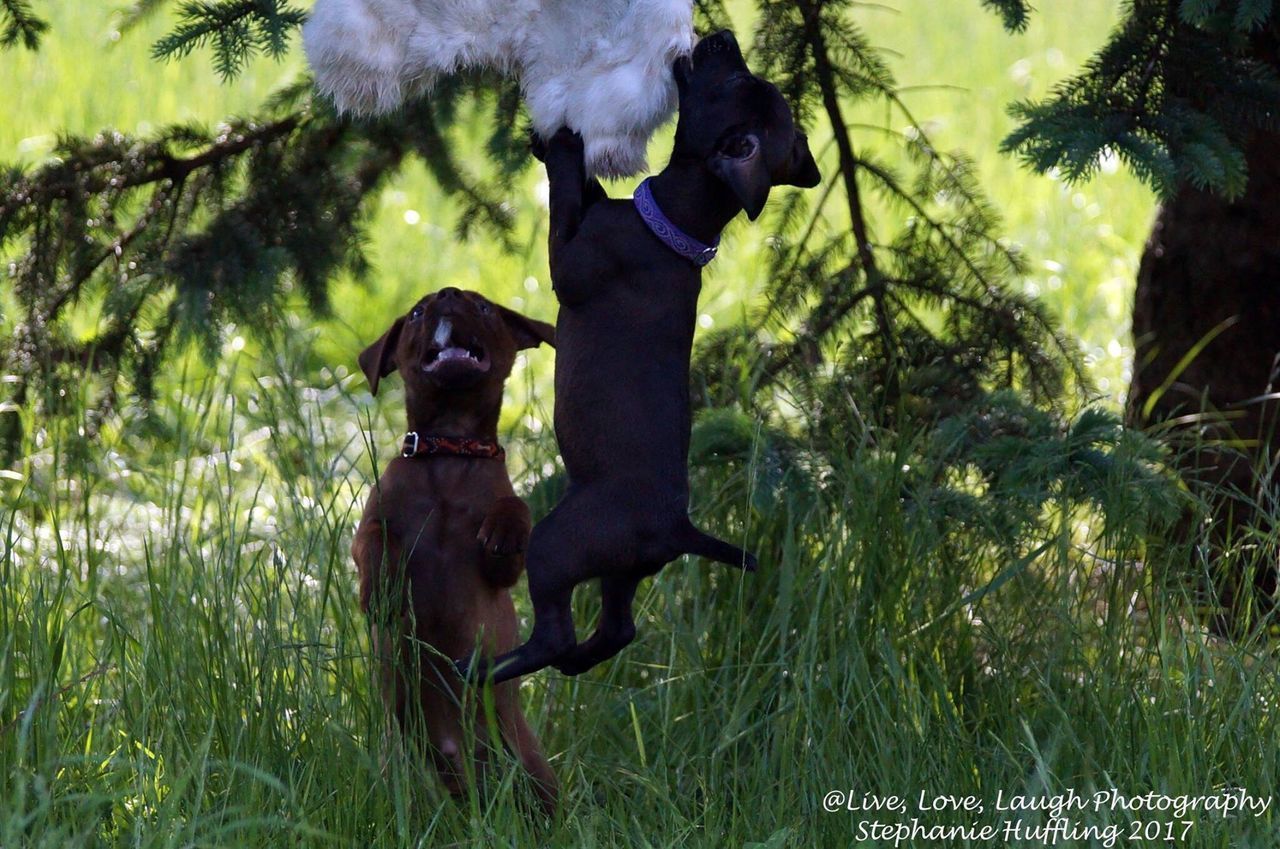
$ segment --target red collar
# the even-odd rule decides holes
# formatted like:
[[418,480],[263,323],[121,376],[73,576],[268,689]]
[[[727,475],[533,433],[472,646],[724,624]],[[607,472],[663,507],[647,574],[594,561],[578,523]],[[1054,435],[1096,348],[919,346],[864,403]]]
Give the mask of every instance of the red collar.
[[417,432],[407,432],[402,443],[401,456],[407,458],[434,456],[457,456],[501,459],[506,455],[503,449],[496,441],[459,437],[420,436]]

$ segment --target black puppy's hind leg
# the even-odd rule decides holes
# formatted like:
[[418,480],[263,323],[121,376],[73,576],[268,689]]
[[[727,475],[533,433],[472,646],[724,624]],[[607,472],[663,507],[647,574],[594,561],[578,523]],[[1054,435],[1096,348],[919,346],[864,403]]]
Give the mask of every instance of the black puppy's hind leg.
[[[636,631],[632,608],[639,580],[626,576],[603,576],[601,580],[601,592],[602,606],[600,620],[594,633],[586,640],[576,645],[553,664],[564,675],[578,675],[617,654],[634,640]],[[662,564],[658,564],[649,571],[656,572]]]
[[700,531],[689,522],[679,543],[684,552],[736,567],[748,572],[754,572],[757,568],[757,559],[753,554]]
[[534,626],[529,638],[524,644],[491,660],[477,654],[454,662],[455,669],[462,678],[478,683],[491,676],[494,685],[537,671],[551,665],[560,656],[575,646],[576,640],[571,613],[572,585],[551,589],[535,588],[531,580],[530,593],[534,606]]

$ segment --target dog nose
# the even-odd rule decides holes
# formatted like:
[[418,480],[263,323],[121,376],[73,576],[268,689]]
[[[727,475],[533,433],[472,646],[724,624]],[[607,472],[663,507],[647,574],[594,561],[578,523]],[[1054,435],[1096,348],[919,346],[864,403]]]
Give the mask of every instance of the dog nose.
[[455,287],[450,286],[442,289],[436,293],[433,304],[436,314],[443,315],[461,315],[474,311],[474,305],[466,293]]
[[733,52],[737,50],[736,38],[730,30],[724,29],[700,39],[695,49],[695,58],[700,55],[722,52]]
[[730,30],[726,29],[722,29],[714,33],[707,37],[708,47],[715,48],[722,48],[736,43],[736,38]]

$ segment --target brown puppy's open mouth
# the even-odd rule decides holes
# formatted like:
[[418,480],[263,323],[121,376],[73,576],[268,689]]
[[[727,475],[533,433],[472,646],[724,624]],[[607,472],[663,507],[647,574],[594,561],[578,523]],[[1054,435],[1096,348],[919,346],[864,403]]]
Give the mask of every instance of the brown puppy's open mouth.
[[487,373],[490,367],[490,359],[484,347],[475,342],[464,344],[455,332],[454,319],[446,316],[439,319],[421,365],[423,372],[447,380],[481,375]]
[[480,373],[487,372],[490,367],[490,358],[482,346],[461,346],[451,345],[447,347],[429,349],[422,366],[424,372],[435,373],[446,369],[451,370],[455,369],[473,371]]

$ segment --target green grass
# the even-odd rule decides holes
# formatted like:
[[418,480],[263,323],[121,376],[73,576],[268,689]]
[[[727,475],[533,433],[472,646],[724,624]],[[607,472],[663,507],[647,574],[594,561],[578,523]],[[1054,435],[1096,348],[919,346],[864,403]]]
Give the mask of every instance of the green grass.
[[[347,548],[370,466],[360,398],[333,381],[296,377],[305,337],[246,393],[229,394],[249,356],[229,356],[208,378],[175,381],[182,393],[153,420],[113,422],[91,446],[76,439],[77,423],[33,425],[24,481],[6,490],[0,580],[0,842],[4,846],[746,846],[847,846],[863,815],[822,810],[825,794],[976,795],[990,806],[998,795],[1121,792],[1202,795],[1236,785],[1264,795],[1276,784],[1279,682],[1271,659],[1207,639],[1179,613],[1188,607],[1132,559],[1142,546],[1132,504],[1134,481],[1112,477],[1104,483],[1115,521],[1082,525],[1081,504],[1065,496],[1048,501],[1042,534],[1006,550],[933,508],[927,494],[903,499],[907,445],[857,445],[815,488],[793,485],[751,507],[747,469],[732,465],[698,472],[698,520],[722,532],[744,532],[765,566],[754,576],[698,562],[679,562],[643,587],[638,602],[639,640],[617,660],[575,680],[546,672],[525,682],[525,704],[563,783],[564,810],[550,823],[522,812],[519,771],[505,761],[491,799],[450,803],[420,760],[387,754]],[[1274,819],[1196,815],[1186,846],[1273,845]],[[916,814],[930,824],[1000,823],[1012,816],[988,810],[976,816]],[[1098,827],[1174,818],[1117,813],[1076,817]],[[522,467],[539,467],[550,447],[535,441],[515,443]],[[144,434],[169,446],[157,456],[136,456]],[[580,626],[588,627],[597,605],[590,591],[578,606]],[[995,578],[984,598],[970,594]]]
[[[522,812],[519,772],[505,762],[491,798],[451,804],[420,760],[395,755],[384,741],[347,546],[377,458],[386,460],[400,425],[397,391],[372,402],[354,367],[355,354],[419,293],[448,283],[476,287],[542,318],[552,316],[532,170],[514,198],[529,252],[501,257],[484,240],[455,241],[451,211],[420,169],[409,168],[384,195],[373,227],[374,283],[339,282],[332,320],[299,319],[289,338],[230,343],[217,364],[182,363],[150,416],[126,409],[86,442],[76,421],[27,420],[24,460],[0,477],[0,846],[703,846],[854,846],[860,814],[822,810],[826,793],[980,796],[982,815],[917,815],[930,824],[999,823],[995,795],[1119,791],[1201,795],[1234,785],[1265,796],[1278,782],[1275,662],[1257,647],[1220,644],[1191,624],[1190,606],[1160,571],[1192,558],[1177,548],[1143,563],[1143,516],[1133,516],[1136,480],[1109,477],[1098,500],[1118,505],[1106,522],[1066,495],[1050,499],[1031,536],[1007,547],[904,494],[904,457],[919,453],[911,433],[890,444],[858,444],[813,486],[753,493],[749,467],[699,470],[694,505],[701,524],[746,536],[765,564],[754,576],[683,560],[643,587],[637,603],[640,639],[616,660],[576,680],[545,672],[524,683],[526,709],[564,786],[563,811],[549,823]],[[911,108],[940,144],[967,149],[1036,269],[1029,279],[1089,352],[1112,400],[1124,388],[1129,290],[1152,199],[1121,172],[1079,188],[1029,175],[995,152],[1009,99],[1042,93],[1097,45],[1116,10],[1103,0],[1043,5],[1027,35],[1009,36],[973,2],[900,1],[900,14],[870,6],[857,10],[907,85],[959,85],[909,94]],[[0,88],[18,95],[0,130],[0,158],[38,161],[58,127],[80,132],[245,112],[298,67],[258,63],[234,86],[220,86],[201,58],[162,67],[144,58],[163,21],[110,43],[107,12],[80,4],[47,3],[56,29],[42,54],[0,53]],[[764,228],[736,225],[708,281],[701,308],[712,324],[737,320],[762,286]],[[1197,816],[1181,846],[1275,846],[1276,818]],[[550,352],[531,353],[514,379],[506,422],[548,421]],[[531,490],[554,451],[544,434],[513,441],[511,466],[522,493]],[[1173,816],[1080,815],[1079,823],[1128,827],[1132,819],[1173,822]],[[596,607],[591,591],[579,603],[579,627],[588,628]]]

